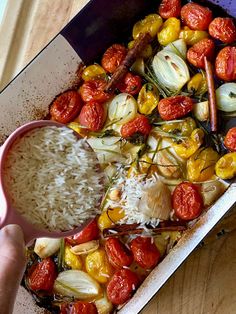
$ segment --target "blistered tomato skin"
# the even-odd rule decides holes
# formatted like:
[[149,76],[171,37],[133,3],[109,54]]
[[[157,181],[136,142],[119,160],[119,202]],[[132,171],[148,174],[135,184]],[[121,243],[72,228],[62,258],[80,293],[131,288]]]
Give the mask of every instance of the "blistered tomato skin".
[[117,270],[109,283],[107,287],[107,296],[110,301],[115,305],[123,304],[124,303],[129,300],[134,293],[139,284],[139,280],[136,274],[130,270],[128,269],[120,269],[122,270]]
[[187,221],[197,218],[201,213],[203,209],[203,202],[202,197],[199,191],[198,190],[197,186],[189,182],[181,182],[175,189],[173,193],[172,200],[173,207],[175,214],[178,218],[182,220]]
[[236,80],[236,47],[230,46],[223,48],[218,54],[216,58],[215,65],[216,75],[221,79],[225,81],[232,81]]
[[160,101],[158,105],[158,110],[160,115],[163,120],[173,120],[184,116],[193,110],[193,103],[192,99],[186,96],[174,96],[172,97],[165,98]]
[[132,253],[133,251],[134,259],[138,265],[139,264],[142,268],[147,269],[151,269],[155,267],[158,263],[160,259],[160,253],[154,243],[152,243],[151,238],[147,237],[143,237],[139,236],[132,240],[130,244],[131,249]]
[[209,33],[213,38],[218,39],[225,43],[231,43],[235,41],[236,41],[236,28],[235,26],[232,18],[227,18],[217,17],[210,23],[209,28]]
[[167,19],[171,17],[178,17],[180,16],[181,6],[181,0],[162,0],[162,1],[159,8],[159,14],[160,14],[162,18]]
[[81,97],[82,98],[84,102],[96,101],[102,103],[108,100],[111,96],[111,95],[105,92],[104,91],[105,88],[107,84],[105,80],[103,79],[92,79],[83,83],[79,90]]
[[78,301],[77,302],[68,304],[66,303],[64,303],[61,305],[60,314],[98,314],[97,308],[96,308],[95,304],[86,302]]
[[105,249],[110,263],[115,267],[121,268],[124,266],[129,266],[131,265],[133,261],[133,257],[131,252],[119,239],[115,238],[111,238],[107,240],[105,244]]
[[113,44],[112,46],[107,49],[102,58],[101,63],[102,67],[104,68],[106,72],[111,73],[111,74],[115,72],[116,68],[121,64],[125,57],[127,53],[127,49],[122,45],[118,44]]
[[236,152],[236,127],[231,128],[227,133],[224,141],[224,143],[225,147],[231,151],[234,152]]
[[140,133],[144,135],[148,135],[150,132],[152,127],[151,126],[148,120],[148,118],[142,115],[139,115],[139,116],[128,122],[122,126],[121,130],[121,134],[123,138],[127,138],[135,134],[136,133]]
[[181,18],[184,24],[194,30],[203,30],[203,31],[208,29],[208,27],[212,20],[212,11],[208,8],[195,3],[189,3],[185,5],[184,5],[181,10]]
[[76,234],[72,236],[66,238],[66,240],[69,244],[74,245],[75,245],[98,239],[99,237],[99,229],[95,218],[94,220],[87,225],[83,230]]
[[142,86],[142,81],[140,76],[132,74],[133,73],[128,72],[125,76],[123,80],[117,85],[117,88],[123,93],[127,93],[131,95],[137,95],[139,92]]
[[88,129],[88,130],[93,131],[97,131],[101,130],[104,124],[106,116],[105,114],[105,110],[102,104],[92,101],[84,105],[78,117],[75,121],[79,121],[80,124]]
[[53,119],[61,123],[68,123],[72,121],[79,113],[83,105],[83,103],[79,94],[77,91],[67,91],[58,96],[53,102],[50,108],[50,113]]
[[57,276],[56,266],[53,260],[49,257],[45,259],[44,259],[35,266],[33,265],[28,278],[29,287],[34,291],[44,291],[51,292],[53,288],[54,282]]
[[215,46],[213,41],[214,40],[205,38],[201,40],[188,49],[187,54],[187,58],[188,62],[198,68],[205,69],[204,60],[205,55],[210,62],[212,60],[214,56],[214,52]]

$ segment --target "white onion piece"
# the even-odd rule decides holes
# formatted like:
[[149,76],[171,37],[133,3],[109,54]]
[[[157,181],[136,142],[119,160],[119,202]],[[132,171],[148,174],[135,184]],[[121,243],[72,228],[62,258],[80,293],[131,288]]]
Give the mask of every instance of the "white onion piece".
[[108,110],[108,116],[109,120],[119,125],[123,125],[131,120],[136,116],[137,112],[137,105],[136,101],[133,96],[126,93],[121,93],[115,97],[109,105]]
[[36,240],[34,248],[34,252],[41,258],[46,258],[54,254],[58,251],[60,247],[61,239],[45,238],[40,238]]
[[217,89],[216,90],[216,98],[218,110],[219,109],[223,111],[228,112],[236,111],[236,83],[226,83],[222,85]]
[[105,292],[103,298],[97,300],[96,299],[94,303],[95,303],[98,313],[99,314],[110,314],[113,308],[113,307],[112,303],[108,300],[106,293]]
[[53,289],[55,293],[57,293],[63,296],[74,297],[83,300],[90,299],[94,297],[98,296],[101,291],[100,285],[96,282],[93,278],[83,271],[77,270],[67,270],[60,273],[59,274],[55,281]]
[[179,39],[167,45],[163,50],[169,51],[174,53],[178,55],[178,53],[181,54],[181,58],[182,56],[185,60],[186,59],[187,51],[187,46],[184,40],[183,39]]

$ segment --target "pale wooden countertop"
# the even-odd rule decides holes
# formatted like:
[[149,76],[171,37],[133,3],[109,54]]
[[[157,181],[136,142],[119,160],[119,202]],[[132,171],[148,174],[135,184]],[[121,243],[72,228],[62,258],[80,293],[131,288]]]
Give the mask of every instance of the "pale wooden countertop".
[[[216,227],[214,233],[206,239],[206,244],[202,247],[194,251],[191,255],[163,287],[156,296],[145,308],[141,314],[236,314],[236,244],[236,214],[232,214],[229,218],[224,220],[221,224]],[[16,25],[12,28],[5,26],[4,33],[4,43],[6,40],[7,34],[14,33],[14,39],[9,46],[9,42],[5,46],[5,60],[0,55],[0,73],[4,71],[2,86],[37,54],[60,30],[79,10],[83,5],[87,3],[87,0],[17,0],[18,7],[14,11],[18,18],[12,16],[16,21]],[[216,235],[223,228],[231,232],[216,240]],[[3,37],[0,36],[0,49],[4,49],[2,45]],[[8,0],[15,5],[16,0]]]

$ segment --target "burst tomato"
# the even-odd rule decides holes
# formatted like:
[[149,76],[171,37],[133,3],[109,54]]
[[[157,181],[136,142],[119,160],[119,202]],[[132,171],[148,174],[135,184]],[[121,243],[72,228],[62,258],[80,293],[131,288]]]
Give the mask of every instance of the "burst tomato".
[[121,267],[125,266],[129,266],[131,265],[133,261],[133,257],[131,252],[119,239],[115,238],[111,238],[107,240],[105,244],[105,249],[110,263],[115,267],[121,268]]
[[159,7],[159,14],[160,14],[162,18],[167,19],[171,17],[176,17],[180,16],[181,6],[181,0],[162,0],[162,1]]
[[72,236],[66,238],[66,240],[69,244],[74,245],[75,245],[87,242],[93,240],[95,240],[99,238],[99,229],[97,225],[96,219],[95,219],[87,225],[83,230],[76,234]]
[[193,108],[193,103],[192,99],[186,96],[175,96],[171,97],[165,98],[160,101],[158,105],[158,110],[160,115],[163,120],[171,120],[179,118],[184,116],[190,112]]
[[91,101],[84,105],[79,115],[79,116],[74,120],[79,122],[82,126],[84,126],[91,131],[97,131],[101,130],[104,124],[106,117],[105,109],[104,109],[103,105],[97,102]]
[[133,95],[134,95],[138,94],[142,86],[142,82],[140,76],[136,75],[131,74],[133,73],[128,72],[125,76],[123,80],[117,85],[117,88],[123,93],[127,93]]
[[114,73],[117,67],[121,64],[125,57],[127,53],[127,49],[122,45],[118,44],[113,44],[112,46],[107,49],[102,58],[101,63],[103,68],[109,73]]
[[226,148],[233,152],[236,152],[236,127],[234,127],[230,129],[227,133],[224,141],[224,146],[225,144]]
[[208,8],[195,3],[189,3],[185,5],[184,5],[181,10],[181,18],[184,24],[185,24],[189,27],[194,30],[207,30],[209,25],[212,20],[212,11]]
[[29,284],[30,289],[36,291],[40,290],[49,292],[53,289],[54,282],[57,276],[56,266],[53,260],[49,257],[44,259],[35,266],[36,265],[33,265],[29,272],[28,282]]
[[61,123],[67,123],[73,120],[79,113],[83,105],[83,103],[79,94],[77,91],[67,91],[58,96],[53,102],[50,108],[50,113],[53,119]]
[[135,134],[136,133],[140,133],[143,135],[148,135],[150,132],[152,127],[151,126],[149,122],[148,118],[142,115],[139,115],[139,116],[128,122],[122,126],[121,130],[121,134],[123,138],[127,138]]
[[206,56],[209,61],[210,61],[213,59],[214,55],[214,51],[215,47],[214,43],[212,39],[211,39],[206,38],[201,40],[188,49],[187,54],[187,60],[196,67],[204,69],[205,68],[204,61],[204,57]]
[[61,305],[60,314],[97,314],[98,312],[96,307],[94,303],[83,302],[81,301],[77,301],[77,302],[69,304],[65,303]]
[[109,283],[107,287],[107,296],[110,301],[114,304],[117,305],[122,304],[130,299],[132,295],[135,291],[139,283],[139,279],[135,273],[128,269],[120,269],[122,270],[117,270]]
[[79,91],[84,102],[94,101],[102,103],[108,100],[111,96],[111,94],[105,92],[104,90],[107,84],[107,82],[103,79],[92,79],[83,83],[79,90]]
[[131,250],[134,256],[134,260],[143,268],[146,269],[151,269],[155,267],[158,263],[160,259],[160,253],[155,244],[151,242],[151,238],[139,236],[132,240],[130,244]]
[[173,207],[175,214],[179,219],[188,221],[197,218],[201,213],[203,209],[203,202],[202,197],[198,190],[197,186],[189,182],[181,182],[175,189],[172,196],[172,201]]
[[227,18],[217,17],[210,23],[209,28],[209,33],[212,37],[220,40],[225,43],[231,43],[235,41],[236,39],[236,28],[235,26],[232,18]]
[[218,54],[216,58],[215,65],[216,75],[221,79],[225,81],[232,81],[236,80],[236,47],[230,46],[223,48]]

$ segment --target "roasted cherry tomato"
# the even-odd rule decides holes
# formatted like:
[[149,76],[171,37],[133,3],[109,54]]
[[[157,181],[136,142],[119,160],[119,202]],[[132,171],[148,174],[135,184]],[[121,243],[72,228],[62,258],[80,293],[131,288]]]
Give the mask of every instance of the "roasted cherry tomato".
[[185,26],[184,27],[181,31],[179,37],[180,38],[184,39],[184,40],[187,45],[191,45],[191,46],[195,44],[201,40],[205,38],[208,38],[208,32],[204,31],[196,30],[191,30],[189,27]]
[[121,134],[123,138],[127,138],[135,134],[136,133],[140,133],[143,135],[148,135],[150,132],[152,127],[151,126],[149,122],[148,118],[142,115],[139,115],[139,116],[128,122],[122,126],[121,130]]
[[207,85],[205,73],[203,71],[200,73],[198,73],[193,76],[188,83],[187,86],[188,91],[194,93],[194,95],[202,95],[207,92]]
[[114,304],[117,305],[122,304],[130,299],[131,297],[134,293],[139,284],[139,280],[136,274],[130,270],[128,269],[119,269],[121,270],[117,270],[109,283],[107,287],[107,296],[110,301]]
[[[151,57],[153,54],[153,50],[151,45],[149,44],[140,52],[139,57],[142,58],[147,59]],[[128,45],[128,49],[132,49],[134,47],[136,40],[133,40],[129,42]]]
[[65,303],[61,305],[60,314],[97,314],[98,312],[96,307],[94,303],[83,302],[81,301],[76,301],[78,302],[67,304],[69,303]]
[[151,14],[147,16],[144,19],[139,21],[134,25],[132,34],[134,39],[137,39],[141,33],[145,33],[147,32],[153,37],[155,37],[163,22],[162,23],[162,18],[157,14]]
[[96,64],[92,64],[94,65],[90,65],[85,68],[82,73],[82,78],[85,82],[86,81],[93,79],[102,78],[104,79],[106,75],[106,73],[105,71],[100,65]]
[[111,238],[107,240],[105,244],[105,249],[110,263],[115,267],[121,268],[124,266],[129,266],[131,265],[133,261],[133,257],[131,252],[119,239],[115,238]]
[[79,94],[77,91],[67,91],[58,96],[53,102],[50,108],[50,113],[53,119],[61,123],[68,123],[72,121],[79,113],[83,105],[83,103]]
[[236,127],[231,128],[229,131],[228,131],[224,140],[224,144],[226,147],[228,149],[233,152],[236,152]]
[[204,60],[205,55],[210,62],[213,59],[214,55],[214,51],[215,47],[214,43],[212,39],[205,38],[195,44],[190,48],[188,49],[187,54],[187,60],[196,67],[204,69],[205,68],[204,61]]
[[171,17],[178,17],[180,16],[181,6],[181,0],[162,0],[162,1],[159,7],[159,14],[160,14],[162,18],[167,19]]
[[93,240],[95,240],[99,238],[99,228],[98,228],[96,220],[95,219],[87,225],[83,230],[76,234],[72,236],[66,238],[66,240],[69,244],[74,245],[75,245],[87,242]]
[[79,91],[84,102],[95,101],[103,103],[104,102],[108,100],[111,96],[111,94],[104,92],[104,90],[106,86],[107,82],[103,79],[92,79],[83,83],[79,90]]
[[107,49],[102,58],[101,63],[102,67],[109,73],[114,73],[117,67],[121,64],[125,57],[127,53],[127,49],[122,45],[118,44],[113,44],[112,46]]
[[194,129],[196,129],[196,124],[195,120],[190,117],[188,117],[184,119],[180,122],[167,123],[162,125],[161,128],[164,132],[173,133],[178,133],[183,136],[187,136],[187,137],[191,135]]
[[175,96],[171,97],[165,98],[160,101],[158,105],[158,110],[160,115],[163,120],[173,120],[184,116],[190,112],[193,108],[193,103],[192,99],[186,96]]
[[222,179],[224,179],[224,180],[233,178],[236,174],[236,152],[230,152],[232,153],[228,153],[221,157],[217,162],[215,167],[216,175]]
[[160,259],[160,253],[156,246],[152,241],[150,237],[145,237],[139,236],[132,240],[130,244],[131,250],[134,256],[134,259],[138,265],[145,269],[151,269],[155,267],[158,263]]
[[212,20],[212,11],[208,8],[195,3],[189,3],[185,5],[184,5],[181,10],[181,18],[184,24],[185,24],[189,27],[194,30],[207,30],[209,25]]
[[165,21],[159,33],[158,34],[158,40],[161,45],[165,46],[179,38],[180,28],[180,20],[174,17],[171,17]]
[[179,219],[184,220],[191,220],[197,218],[201,213],[203,209],[203,202],[202,197],[198,190],[197,186],[189,182],[181,182],[175,189],[173,193],[172,200],[173,207],[175,214]]
[[79,122],[82,126],[85,126],[88,130],[93,131],[97,131],[101,130],[104,124],[106,117],[106,113],[104,108],[103,105],[97,102],[91,101],[84,105],[79,115],[75,120],[75,122]]
[[32,266],[29,272],[28,282],[29,284],[30,289],[36,291],[40,290],[50,292],[53,288],[54,282],[57,276],[56,266],[53,260],[49,257],[44,259],[35,266],[35,265]]
[[72,269],[75,270],[81,270],[82,268],[82,261],[79,255],[76,255],[72,253],[71,249],[72,248],[68,245],[65,246],[64,255],[64,261],[66,265],[67,266]]
[[232,81],[236,80],[236,47],[230,46],[223,48],[218,54],[216,58],[215,64],[216,74],[219,78],[225,81]]
[[154,85],[150,83],[147,83],[143,85],[139,93],[137,101],[138,107],[139,112],[142,114],[147,114],[145,115],[151,114],[153,110],[157,107],[159,100],[159,94],[158,90]]
[[117,88],[123,93],[127,93],[133,95],[134,95],[138,94],[142,86],[142,81],[140,76],[132,74],[133,73],[128,72],[125,76],[123,80],[117,85]]
[[209,28],[209,33],[212,37],[220,40],[225,43],[231,43],[235,41],[236,39],[236,28],[235,26],[232,18],[227,18],[217,17],[210,23]]

